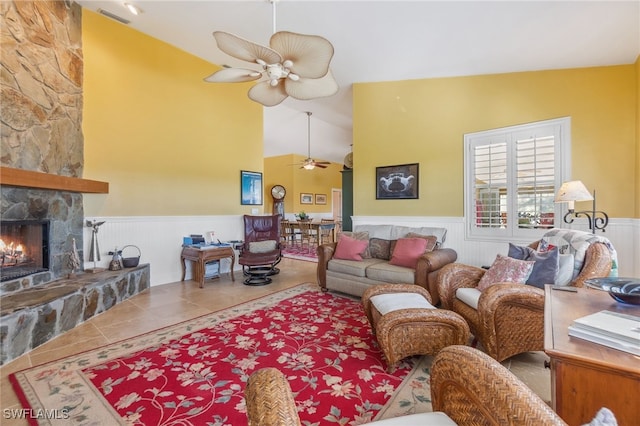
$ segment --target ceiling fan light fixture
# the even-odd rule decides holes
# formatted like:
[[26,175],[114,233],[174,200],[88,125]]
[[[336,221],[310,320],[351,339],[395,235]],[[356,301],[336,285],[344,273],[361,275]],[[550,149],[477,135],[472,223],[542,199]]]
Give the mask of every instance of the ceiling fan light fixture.
[[[234,72],[219,71],[204,79],[208,82],[242,82],[265,77],[263,81],[253,86],[248,95],[250,99],[265,106],[275,106],[288,97],[303,100],[307,100],[331,96],[337,93],[339,88],[329,68],[330,62],[334,54],[333,44],[321,36],[301,34],[285,31],[276,32],[275,19],[275,4],[277,0],[270,0],[273,7],[273,33],[269,42],[269,47],[260,45],[232,34],[216,30],[213,35],[220,50],[232,57],[262,66],[262,70],[241,70]],[[283,85],[279,84],[279,80],[283,80]],[[269,93],[270,89],[277,93]]]
[[307,170],[313,170],[315,167],[316,166],[312,163],[307,163],[303,165],[303,168]]

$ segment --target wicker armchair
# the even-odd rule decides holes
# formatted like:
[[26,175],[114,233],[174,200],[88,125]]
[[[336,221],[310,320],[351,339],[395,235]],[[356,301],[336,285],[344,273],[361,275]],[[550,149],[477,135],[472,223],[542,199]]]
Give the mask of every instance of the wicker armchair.
[[[382,426],[401,425],[455,424],[472,426],[477,425],[534,425],[557,426],[566,424],[547,404],[522,382],[502,365],[485,354],[473,348],[462,346],[450,346],[443,349],[436,355],[431,368],[431,395],[434,413],[422,413],[377,421],[369,424]],[[249,424],[253,426],[287,426],[300,424],[291,390],[283,374],[275,368],[266,368],[255,372],[248,380],[245,394]]]
[[[544,289],[518,283],[502,283],[489,287],[480,294],[477,310],[457,299],[456,292],[459,288],[475,288],[486,270],[477,267],[455,263],[444,266],[439,273],[437,286],[443,308],[452,310],[462,316],[468,323],[472,333],[480,342],[487,353],[496,360],[501,361],[517,354],[529,351],[540,351],[544,349]],[[583,287],[585,279],[608,276],[611,268],[611,253],[604,243],[592,243],[587,250],[580,274],[569,284],[576,287]],[[537,249],[538,241],[529,246]]]

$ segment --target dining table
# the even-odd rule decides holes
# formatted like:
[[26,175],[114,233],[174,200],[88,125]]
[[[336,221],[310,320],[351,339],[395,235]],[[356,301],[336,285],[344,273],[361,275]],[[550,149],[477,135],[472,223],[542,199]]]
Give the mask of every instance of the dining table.
[[[316,234],[316,241],[319,246],[320,242],[320,231],[323,227],[331,230],[331,241],[335,243],[336,233],[335,231],[336,227],[336,221],[330,221],[332,222],[317,220],[305,221],[311,224],[311,231]],[[290,221],[290,227],[295,231],[300,229],[299,222],[301,221],[297,220],[295,221]]]

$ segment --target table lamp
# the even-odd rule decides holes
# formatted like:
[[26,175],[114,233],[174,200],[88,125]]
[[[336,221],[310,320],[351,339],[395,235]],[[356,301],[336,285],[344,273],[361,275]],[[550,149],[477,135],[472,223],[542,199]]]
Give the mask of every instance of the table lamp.
[[[555,198],[555,202],[564,202],[568,203],[568,211],[563,218],[564,222],[569,224],[573,223],[574,219],[584,216],[588,219],[589,227],[594,235],[597,229],[604,232],[608,222],[608,216],[605,212],[596,210],[596,193],[594,189],[593,196],[580,180],[563,182]],[[575,211],[574,206],[575,201],[589,201],[592,200],[592,210],[588,211]]]

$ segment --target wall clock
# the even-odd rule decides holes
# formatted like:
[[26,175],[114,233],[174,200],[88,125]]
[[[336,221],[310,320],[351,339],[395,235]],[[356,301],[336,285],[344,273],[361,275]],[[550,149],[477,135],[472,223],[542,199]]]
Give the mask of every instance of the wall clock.
[[284,200],[286,193],[286,189],[281,185],[274,185],[271,189],[271,193],[273,200],[273,214],[280,214],[284,219]]

